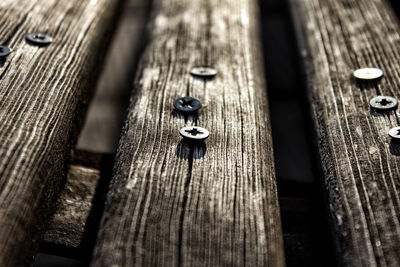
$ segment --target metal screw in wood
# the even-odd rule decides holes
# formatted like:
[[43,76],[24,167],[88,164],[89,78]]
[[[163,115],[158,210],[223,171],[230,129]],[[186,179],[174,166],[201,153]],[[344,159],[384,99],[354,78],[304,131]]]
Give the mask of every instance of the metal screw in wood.
[[187,96],[188,97],[183,97],[179,98],[174,101],[174,107],[179,111],[188,113],[193,112],[194,112],[200,109],[202,105],[201,104],[200,100],[196,98]]
[[0,58],[6,57],[11,53],[11,49],[8,47],[4,46],[0,46]]
[[52,42],[52,38],[49,36],[45,34],[39,33],[30,33],[26,35],[26,39],[28,43],[39,46],[44,46],[49,44]]
[[388,110],[396,108],[398,104],[398,102],[395,98],[388,96],[377,96],[370,100],[370,104],[372,108],[379,110]]
[[354,74],[353,72],[354,77],[360,80],[374,80],[382,77],[383,76],[383,72],[381,69],[377,68],[362,68],[354,71]]
[[180,130],[179,132],[181,136],[188,140],[195,141],[199,141],[207,139],[209,135],[209,131],[203,128],[195,126],[188,126],[190,127],[185,127]]
[[214,77],[217,73],[217,70],[214,69],[210,67],[196,67],[192,69],[190,73],[194,76],[206,78],[210,78]]
[[399,139],[400,141],[400,127],[398,126],[399,127],[395,127],[389,130],[389,134],[392,138]]

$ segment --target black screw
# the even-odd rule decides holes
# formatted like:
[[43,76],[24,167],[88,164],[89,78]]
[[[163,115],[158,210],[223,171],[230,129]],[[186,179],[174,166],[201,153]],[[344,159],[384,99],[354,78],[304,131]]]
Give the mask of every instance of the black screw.
[[30,33],[26,35],[26,40],[31,44],[39,46],[44,46],[50,44],[52,41],[51,37],[45,34],[39,33]]
[[2,58],[6,57],[11,53],[11,49],[8,47],[4,46],[0,46],[0,58]]
[[198,110],[202,107],[200,100],[196,98],[187,96],[188,97],[182,97],[175,100],[173,104],[175,108],[179,111],[184,112],[194,112]]

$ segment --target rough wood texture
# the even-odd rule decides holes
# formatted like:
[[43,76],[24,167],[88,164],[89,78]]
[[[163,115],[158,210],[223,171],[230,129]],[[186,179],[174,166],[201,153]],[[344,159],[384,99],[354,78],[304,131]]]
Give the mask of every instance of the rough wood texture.
[[73,153],[64,188],[58,200],[57,210],[47,228],[40,245],[40,251],[55,255],[61,255],[76,258],[89,258],[97,231],[99,222],[103,209],[104,196],[108,187],[108,182],[110,179],[110,171],[112,167],[112,155],[95,154],[82,151],[75,151]]
[[67,181],[64,189],[60,197],[60,204],[57,211],[52,220],[44,236],[44,240],[49,243],[68,247],[79,248],[81,245],[86,223],[92,207],[92,202],[95,192],[97,184],[100,178],[100,170],[78,165],[71,165],[67,177]]
[[[315,122],[318,145],[333,227],[340,259],[343,264],[351,266],[400,266],[400,167],[400,145],[390,141],[387,130],[399,124],[399,116],[393,111],[386,113],[378,113],[370,109],[369,104],[370,99],[377,95],[389,95],[400,99],[400,70],[399,66],[400,30],[399,23],[387,1],[381,0],[339,0],[335,1],[317,0],[291,0],[291,4],[302,56],[305,61],[306,72],[313,117]],[[381,67],[386,75],[380,81],[368,83],[356,82],[351,73],[358,67]]]
[[[81,107],[90,92],[102,61],[103,55],[118,6],[118,0],[62,0],[1,0],[0,5],[0,44],[10,46],[14,51],[2,64],[0,71],[0,248],[0,266],[22,266],[24,262],[30,261],[37,242],[39,230],[52,209],[57,189],[65,174],[65,160],[70,151],[70,144],[76,135],[73,130],[77,114],[82,111]],[[30,32],[45,32],[53,38],[53,43],[45,47],[40,47],[29,44],[25,41],[25,35]]]
[[[261,266],[265,265],[280,266],[284,265],[280,220],[276,188],[270,130],[259,33],[257,2],[253,0],[212,1],[166,0],[154,2],[155,14],[150,43],[144,55],[135,84],[135,90],[120,146],[110,193],[98,238],[92,266],[161,266],[236,265]],[[195,124],[210,129],[211,135],[205,143],[196,145],[185,143],[177,133],[182,126]],[[173,111],[173,101],[178,97],[188,95],[199,98],[203,103],[203,108],[197,116],[183,116]],[[219,72],[215,79],[205,80],[192,77],[189,73],[192,66],[207,65],[215,67]]]
[[148,18],[151,1],[135,0],[126,0],[122,10],[121,18],[105,63],[105,68],[101,75],[96,88],[96,93],[89,107],[87,117],[77,144],[78,149],[100,153],[116,153],[121,131],[128,107],[131,90],[137,63],[141,54],[145,41],[144,35],[146,23]]

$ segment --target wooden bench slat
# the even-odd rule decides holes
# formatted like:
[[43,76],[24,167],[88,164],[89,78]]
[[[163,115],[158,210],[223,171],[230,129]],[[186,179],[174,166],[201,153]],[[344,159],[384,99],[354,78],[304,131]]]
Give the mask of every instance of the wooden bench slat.
[[[270,130],[259,28],[257,2],[253,0],[215,1],[198,1],[166,0],[154,2],[155,16],[151,31],[151,41],[144,54],[135,84],[129,113],[121,141],[113,179],[95,250],[92,266],[139,266],[158,265],[179,266],[216,265],[283,266],[284,262],[279,210],[278,206]],[[173,102],[176,98],[187,95],[199,98],[204,105],[197,116],[184,116],[173,111]],[[178,133],[179,129],[188,125],[196,125],[207,128],[211,134],[205,144],[192,145],[182,140]],[[219,71],[215,78],[207,81],[192,77],[189,73],[192,67],[204,65],[212,66]]]
[[89,106],[84,125],[79,135],[78,141],[71,158],[65,186],[59,198],[59,205],[41,241],[39,250],[45,253],[70,257],[86,259],[90,258],[97,232],[99,222],[99,218],[102,214],[102,208],[104,192],[107,192],[110,178],[109,172],[112,168],[113,155],[104,153],[115,153],[114,144],[118,142],[123,120],[120,114],[125,114],[130,98],[125,96],[131,91],[133,66],[137,64],[144,43],[143,36],[151,3],[140,0],[128,0],[123,3],[118,25],[114,35],[104,63],[105,67],[102,71],[96,86],[95,94]]
[[40,243],[40,252],[57,255],[83,259],[89,259],[96,236],[99,222],[102,212],[105,195],[108,189],[108,185],[113,155],[91,153],[84,151],[74,150],[71,158],[64,188],[59,197],[56,211],[52,218]]
[[[399,66],[400,30],[399,24],[387,0],[340,0],[336,1],[314,0],[307,1],[290,0],[302,56],[304,60],[310,99],[317,135],[317,141],[334,233],[337,243],[338,254],[342,263],[351,266],[400,266],[400,197],[399,145],[391,141],[388,132],[390,128],[398,125],[399,115],[394,111],[383,113],[370,110],[369,101],[377,95],[389,95],[400,99],[400,70]],[[377,67],[383,69],[384,77],[379,81],[367,83],[357,82],[352,76],[353,71],[361,67]]]
[[113,37],[111,46],[108,52],[103,72],[102,72],[96,87],[96,92],[89,107],[84,125],[78,139],[77,146],[78,149],[100,153],[116,153],[120,136],[120,132],[123,125],[129,101],[134,72],[141,55],[145,42],[144,33],[149,14],[151,4],[150,1],[136,0],[125,0],[120,16],[117,30]]
[[[95,81],[116,16],[118,4],[118,0],[61,0],[1,0],[0,5],[0,44],[9,46],[14,50],[1,65],[0,72],[0,247],[0,266],[20,266],[24,263],[31,261],[39,235],[39,231],[46,223],[46,219],[53,209],[59,185],[65,176],[65,160],[71,150],[70,145],[76,137],[77,115],[82,116],[83,108]],[[53,42],[45,48],[26,43],[25,36],[32,31],[46,33],[53,38]]]

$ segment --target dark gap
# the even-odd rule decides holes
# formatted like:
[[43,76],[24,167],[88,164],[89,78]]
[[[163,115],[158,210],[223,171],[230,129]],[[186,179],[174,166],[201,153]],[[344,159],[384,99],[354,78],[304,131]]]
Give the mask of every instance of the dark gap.
[[274,153],[279,196],[287,266],[336,266],[335,253],[328,222],[327,209],[325,205],[322,185],[318,166],[320,165],[313,142],[313,132],[310,107],[307,97],[306,83],[303,74],[302,60],[297,45],[288,2],[279,0],[260,0],[262,20],[263,43],[272,130],[272,134],[274,145]]
[[393,8],[394,11],[397,17],[398,20],[400,17],[400,1],[396,0],[389,0],[389,2]]

